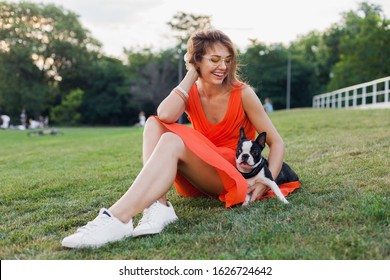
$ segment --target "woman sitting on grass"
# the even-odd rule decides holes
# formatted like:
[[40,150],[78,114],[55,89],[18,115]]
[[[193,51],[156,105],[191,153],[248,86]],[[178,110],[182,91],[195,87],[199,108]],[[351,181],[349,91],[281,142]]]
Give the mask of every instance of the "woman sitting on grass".
[[[267,131],[267,143],[270,149],[269,156],[269,168],[275,179],[279,173],[282,165],[285,150],[283,141],[268,117],[259,99],[251,88],[240,81],[237,75],[237,52],[229,38],[219,30],[197,31],[188,41],[186,61],[187,72],[183,80],[160,104],[157,111],[158,116],[149,118],[145,125],[143,137],[143,168],[130,188],[117,202],[108,209],[103,208],[95,219],[62,241],[63,247],[74,248],[99,247],[107,243],[120,240],[126,237],[160,233],[164,227],[178,219],[172,205],[166,198],[166,194],[173,184],[178,192],[183,196],[190,197],[205,195],[218,198],[228,207],[242,203],[245,199],[247,193],[251,194],[251,202],[259,199],[267,193],[268,187],[261,184],[250,187],[235,167],[235,151],[240,133],[240,128],[244,127],[247,139],[254,139],[257,132]],[[194,128],[175,123],[185,110]],[[133,229],[132,217],[143,211],[143,216],[138,225]],[[291,188],[280,188],[285,196],[299,186],[299,181]]]

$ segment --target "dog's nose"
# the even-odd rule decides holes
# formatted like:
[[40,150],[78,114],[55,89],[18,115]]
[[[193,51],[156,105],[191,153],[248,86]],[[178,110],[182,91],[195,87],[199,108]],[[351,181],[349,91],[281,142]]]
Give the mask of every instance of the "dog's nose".
[[249,155],[247,154],[243,154],[241,157],[241,158],[243,161],[247,161],[249,159]]

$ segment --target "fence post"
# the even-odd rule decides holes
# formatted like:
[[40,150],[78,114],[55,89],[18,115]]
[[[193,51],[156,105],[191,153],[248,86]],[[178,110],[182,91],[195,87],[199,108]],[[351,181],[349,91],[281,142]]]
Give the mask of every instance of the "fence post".
[[336,108],[336,105],[337,95],[332,95],[330,96],[332,103],[331,101],[331,106],[329,107],[333,108]]
[[343,92],[340,92],[338,95],[338,108],[341,109],[342,107],[342,98]]
[[362,89],[362,106],[364,107],[366,104],[366,87],[365,85]]
[[356,108],[357,106],[357,89],[356,87],[353,91],[353,108]]

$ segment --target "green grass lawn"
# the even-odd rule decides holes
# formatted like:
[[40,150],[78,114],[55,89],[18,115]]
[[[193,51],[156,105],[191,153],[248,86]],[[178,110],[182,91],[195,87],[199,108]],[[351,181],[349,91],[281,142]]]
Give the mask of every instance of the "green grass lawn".
[[302,188],[288,197],[290,205],[283,205],[273,197],[253,204],[249,208],[237,207],[227,210],[221,202],[207,198],[188,199],[180,196],[172,189],[168,195],[180,220],[171,225],[159,235],[124,240],[98,249],[70,250],[62,248],[60,243],[62,239],[96,216],[101,207],[110,207],[129,187],[142,166],[141,155],[142,130],[134,128],[61,128],[62,136],[28,137],[26,131],[0,131],[0,204],[1,212],[0,235],[0,259],[339,259],[390,259],[390,110],[322,110],[302,109],[272,113],[271,118],[286,143],[286,160],[296,171],[302,180]]

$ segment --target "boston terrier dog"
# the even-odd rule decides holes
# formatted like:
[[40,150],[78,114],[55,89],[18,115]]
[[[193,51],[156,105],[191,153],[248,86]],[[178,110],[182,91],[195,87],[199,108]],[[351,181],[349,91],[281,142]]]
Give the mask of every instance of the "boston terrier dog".
[[[236,167],[248,182],[249,186],[253,186],[255,183],[259,182],[270,187],[280,201],[284,202],[285,204],[289,203],[279,189],[278,185],[289,182],[298,181],[299,179],[295,172],[285,163],[283,162],[282,168],[276,180],[274,180],[270,171],[268,168],[268,161],[261,155],[266,143],[266,131],[258,135],[255,141],[247,140],[245,133],[244,128],[240,128],[240,136],[236,151]],[[243,204],[245,206],[249,203],[250,195],[248,194]]]

